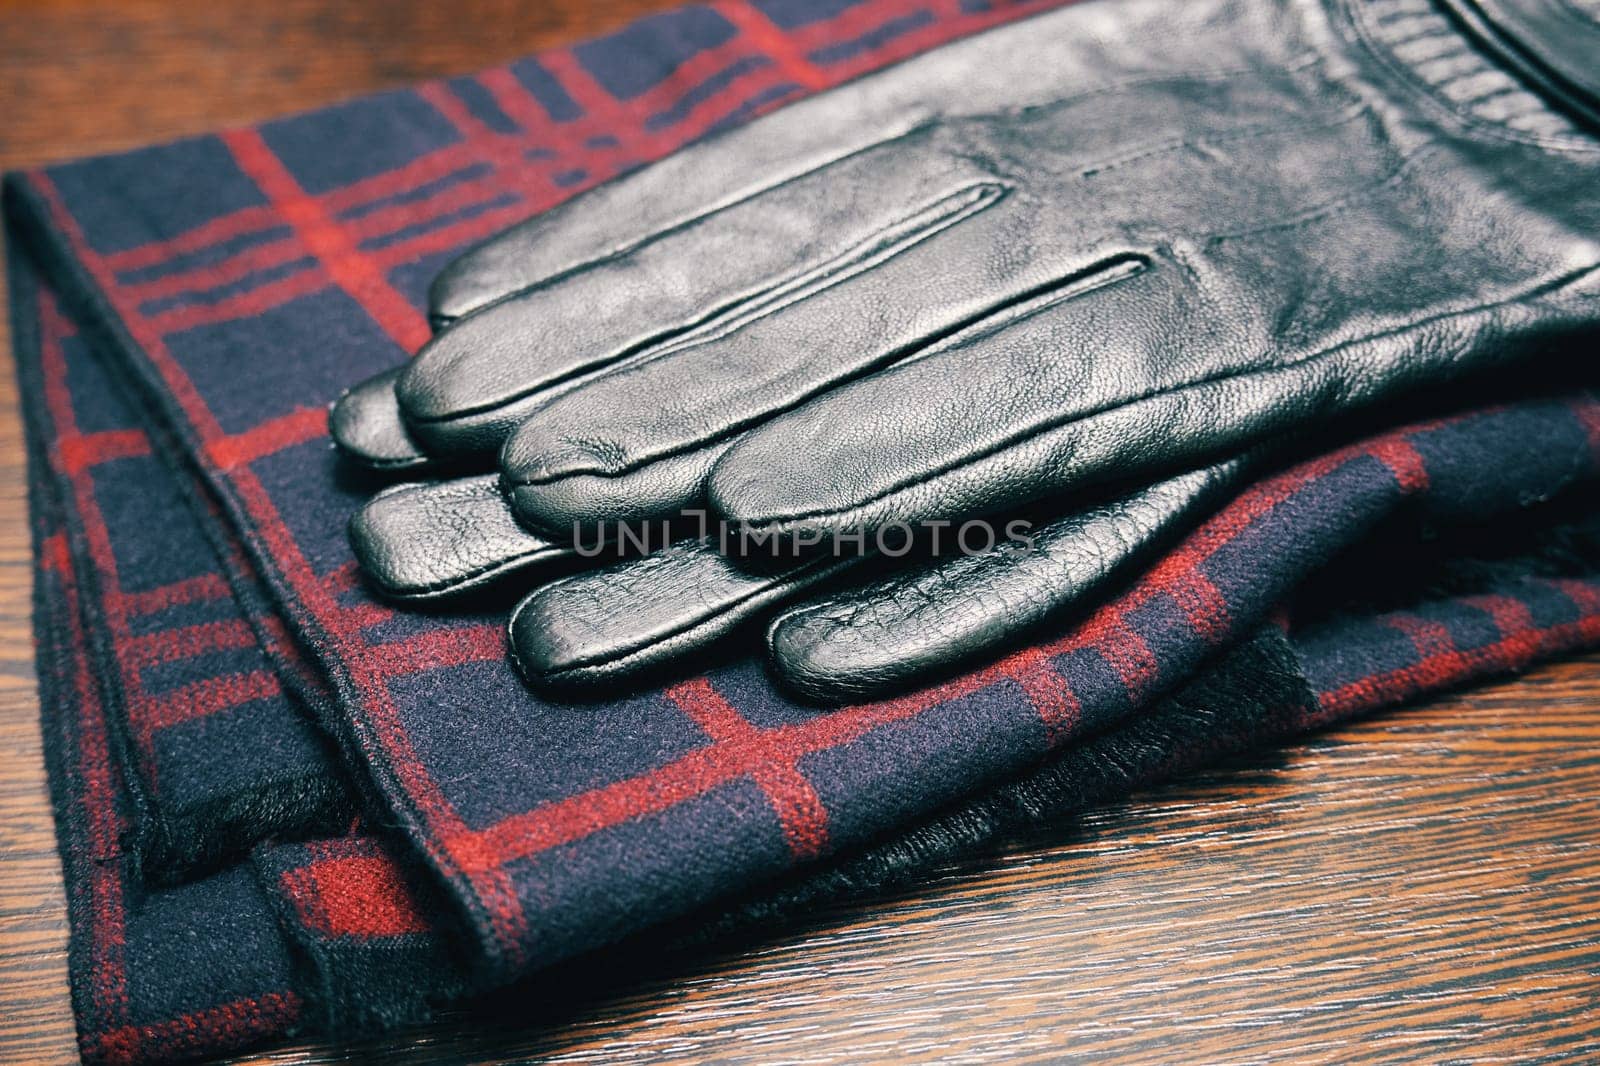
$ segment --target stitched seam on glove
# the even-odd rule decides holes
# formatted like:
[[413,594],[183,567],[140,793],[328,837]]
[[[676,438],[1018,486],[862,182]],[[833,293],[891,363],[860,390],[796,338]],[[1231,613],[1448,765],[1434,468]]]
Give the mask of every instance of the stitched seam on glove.
[[1010,189],[1003,181],[975,181],[962,186],[870,233],[838,255],[789,275],[770,279],[754,292],[708,312],[693,323],[623,349],[602,363],[589,364],[500,398],[431,417],[408,415],[406,421],[426,425],[444,425],[466,418],[499,411],[539,393],[579,381],[587,382],[611,373],[625,371],[688,347],[724,336],[875,267],[998,203]]
[[[659,239],[698,225],[729,209],[763,197],[820,171],[907,135],[918,127],[928,124],[930,117],[923,114],[902,128],[891,128],[870,143],[825,160],[806,170],[755,188],[735,198],[713,203],[704,210],[680,219],[605,252],[555,272],[519,289],[512,290],[475,308],[471,312],[445,321],[456,322],[503,303],[628,256]],[[1257,67],[1231,67],[1208,71],[1175,73],[1120,81],[1053,100],[1052,105],[1089,100],[1150,86],[1186,82],[1224,82],[1260,72]],[[1324,62],[1324,57],[1311,51],[1280,67],[1286,73],[1298,73]],[[847,82],[800,103],[824,100],[850,89]],[[555,212],[570,211],[573,205],[561,205]],[[692,145],[680,151],[691,154],[697,149]],[[781,117],[780,113],[765,120]]]

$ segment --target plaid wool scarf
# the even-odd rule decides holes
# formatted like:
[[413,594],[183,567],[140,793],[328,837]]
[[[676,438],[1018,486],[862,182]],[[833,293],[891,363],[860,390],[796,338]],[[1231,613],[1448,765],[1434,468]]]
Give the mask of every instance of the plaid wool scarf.
[[425,286],[441,265],[471,242],[699,136],[918,51],[1049,5],[958,0],[755,0],[684,8],[592,41],[480,73],[368,97],[251,127],[7,177],[10,310],[28,434],[42,724],[72,922],[70,969],[82,1050],[89,1061],[145,1061],[217,1053],[303,1030],[353,1034],[423,1020],[446,1004],[611,954],[764,929],[796,909],[898,883],[986,841],[1229,753],[1600,642],[1600,529],[1592,502],[1600,468],[1600,398],[1577,387],[1360,432],[1263,476],[1109,601],[981,669],[893,700],[826,711],[785,697],[748,651],[733,649],[708,672],[607,702],[567,707],[533,695],[508,665],[500,615],[400,611],[363,587],[345,538],[345,521],[373,486],[340,464],[327,439],[327,404],[345,387],[403,359],[426,338]]

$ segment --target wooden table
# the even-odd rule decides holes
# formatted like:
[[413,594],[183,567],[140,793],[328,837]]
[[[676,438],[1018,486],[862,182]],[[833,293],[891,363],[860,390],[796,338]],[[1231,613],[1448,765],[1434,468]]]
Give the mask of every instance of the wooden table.
[[[538,1057],[567,1061],[746,1059],[799,1062],[1090,1057],[1121,1061],[1597,1059],[1600,1042],[1600,656],[1540,669],[1522,679],[1386,715],[1138,797],[947,872],[914,894],[828,911],[738,954],[670,962],[656,976],[623,976],[609,994],[504,1017],[464,1016],[391,1041],[351,1048],[316,1043],[274,1052],[260,1062]],[[0,0],[0,164],[9,169],[249,121],[434,74],[464,71],[605,29],[677,0],[450,0],[268,0]],[[44,783],[32,666],[23,454],[7,344],[0,379],[0,1060],[54,1062],[75,1056],[65,975],[66,913]]]

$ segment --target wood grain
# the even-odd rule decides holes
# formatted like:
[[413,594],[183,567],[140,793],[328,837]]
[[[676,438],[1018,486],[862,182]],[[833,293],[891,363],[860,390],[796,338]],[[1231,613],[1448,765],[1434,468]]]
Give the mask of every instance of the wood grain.
[[[1600,656],[1544,668],[1520,680],[1396,712],[1143,795],[944,872],[915,893],[826,911],[753,947],[710,958],[662,960],[650,973],[618,974],[606,990],[500,1005],[388,1041],[351,1046],[304,1044],[245,1061],[268,1063],[543,1059],[557,1062],[1046,1060],[1187,1061],[1600,1060]],[[468,70],[608,28],[677,0],[383,2],[180,0],[0,0],[0,166],[12,168],[249,121],[424,76]],[[0,1060],[70,1062],[75,1051],[65,984],[65,905],[45,792],[32,671],[25,489],[17,397],[6,343],[0,375]]]

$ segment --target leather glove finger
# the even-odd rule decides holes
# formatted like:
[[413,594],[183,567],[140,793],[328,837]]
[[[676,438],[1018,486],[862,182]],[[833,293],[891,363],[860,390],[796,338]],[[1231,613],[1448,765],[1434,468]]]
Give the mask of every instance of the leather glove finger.
[[579,558],[573,548],[532,535],[513,519],[493,474],[452,480],[394,485],[375,494],[350,520],[349,536],[357,561],[369,581],[388,598],[411,602],[438,601],[482,590],[518,574],[570,564]]
[[1241,458],[1172,478],[1068,516],[1015,528],[1030,534],[1030,543],[999,544],[981,553],[891,567],[888,575],[866,582],[859,575],[884,568],[871,557],[820,555],[769,572],[744,569],[706,542],[685,542],[651,555],[572,575],[541,586],[516,606],[509,630],[513,659],[532,685],[564,692],[597,691],[649,676],[757,621],[785,602],[801,601],[771,624],[767,641],[774,671],[803,695],[826,703],[844,702],[913,686],[1000,649],[1064,610],[1090,605],[1109,582],[1202,520],[1242,478],[1253,459]]
[[561,694],[590,695],[633,684],[678,666],[694,653],[711,646],[766,616],[775,607],[864,566],[863,556],[819,556],[763,570],[745,569],[707,542],[686,539],[651,554],[584,571],[539,586],[516,606],[509,620],[510,657],[531,686]]
[[772,670],[791,688],[816,702],[841,703],[877,698],[942,677],[994,655],[1070,611],[1093,608],[1107,588],[1200,522],[1240,486],[1256,460],[1240,457],[1167,480],[1031,530],[1026,547],[1003,544],[983,553],[957,553],[930,565],[896,571],[867,582],[816,595],[778,613],[767,628],[766,641]]
[[448,463],[426,453],[412,437],[401,416],[395,386],[405,367],[401,365],[380,373],[348,389],[330,406],[329,434],[342,454],[360,466],[379,473],[417,476],[448,468]]

